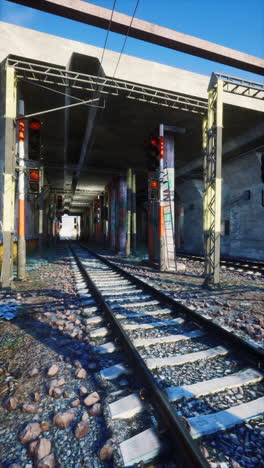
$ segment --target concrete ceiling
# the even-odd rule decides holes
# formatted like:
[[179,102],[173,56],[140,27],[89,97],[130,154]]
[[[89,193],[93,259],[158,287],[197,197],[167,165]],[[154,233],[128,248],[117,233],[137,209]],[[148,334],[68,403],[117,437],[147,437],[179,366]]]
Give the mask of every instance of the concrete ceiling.
[[[177,168],[183,167],[201,154],[201,128],[202,116],[181,110],[176,110],[128,99],[120,94],[119,96],[109,96],[100,100],[100,105],[105,105],[104,109],[99,108],[94,111],[94,118],[91,135],[85,150],[85,157],[80,176],[72,198],[72,183],[80,157],[86,127],[90,117],[91,107],[83,105],[70,109],[66,112],[62,110],[45,114],[40,117],[43,123],[42,130],[42,153],[46,176],[49,184],[57,191],[65,192],[64,200],[67,204],[71,204],[71,213],[77,214],[82,212],[86,205],[103,192],[105,186],[114,174],[122,174],[129,167],[136,168],[138,175],[139,186],[140,191],[146,189],[146,159],[144,151],[144,144],[161,122],[166,124],[185,128],[187,133],[176,135],[175,167],[177,176]],[[34,83],[21,80],[19,86],[20,91],[25,101],[26,113],[30,114],[48,109],[56,108],[75,101],[55,92],[62,90],[52,85],[53,91],[42,88],[40,83]],[[244,108],[242,112],[240,108],[226,104],[224,108],[224,120],[223,143],[228,143],[250,128],[255,127],[262,121],[262,113]],[[95,69],[95,63],[94,58],[83,56],[75,56],[74,63],[78,71]],[[91,98],[91,93],[80,91],[67,90],[72,96],[85,100]],[[258,142],[264,143],[263,136]],[[67,139],[66,152],[64,143]],[[63,170],[66,162],[67,171]],[[78,68],[78,57],[81,64]]]

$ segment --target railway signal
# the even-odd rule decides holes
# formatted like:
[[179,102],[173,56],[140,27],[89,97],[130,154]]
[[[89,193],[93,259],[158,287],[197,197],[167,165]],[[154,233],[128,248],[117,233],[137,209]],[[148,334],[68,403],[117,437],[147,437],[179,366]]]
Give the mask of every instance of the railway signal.
[[160,145],[159,138],[157,137],[151,137],[149,142],[146,148],[147,163],[147,167],[149,171],[153,172],[157,171],[159,167],[160,149]]
[[156,201],[160,200],[159,199],[159,182],[157,178],[151,177],[149,180],[149,200]]
[[28,127],[28,150],[29,158],[35,160],[39,160],[41,151],[41,130],[42,124],[40,120],[35,118],[33,118],[29,120]]
[[30,169],[29,172],[29,191],[32,193],[37,193],[39,192],[39,188],[40,174],[38,169]]
[[62,210],[63,206],[63,200],[62,195],[58,195],[57,197],[56,204],[57,210]]

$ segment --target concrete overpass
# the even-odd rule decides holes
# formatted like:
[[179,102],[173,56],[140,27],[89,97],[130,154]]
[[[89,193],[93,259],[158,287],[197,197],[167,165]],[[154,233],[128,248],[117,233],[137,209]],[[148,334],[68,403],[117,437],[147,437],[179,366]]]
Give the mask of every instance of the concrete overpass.
[[[67,86],[49,79],[49,70],[57,70],[57,74],[69,79],[70,73],[77,73],[79,78],[90,80],[97,75],[103,49],[4,23],[0,23],[0,34],[3,39],[0,45],[0,60],[3,64],[8,56],[12,67],[17,63],[18,93],[25,103],[25,114],[30,115],[97,97],[97,102],[39,115],[42,121],[42,160],[33,162],[36,166],[40,163],[44,165],[46,184],[50,193],[63,193],[64,205],[71,214],[84,214],[89,204],[100,196],[115,177],[124,177],[128,168],[132,168],[136,171],[139,204],[147,200],[147,168],[144,146],[150,135],[161,123],[186,129],[185,133],[177,135],[175,143],[175,178],[180,177],[176,189],[179,199],[185,210],[184,223],[181,234],[186,248],[193,250],[202,250],[202,173],[201,169],[202,137],[202,119],[206,112],[209,77],[129,56],[123,55],[115,79],[121,86],[107,88],[103,80],[105,76],[111,81],[119,54],[111,51],[106,51],[100,74],[102,80],[93,93],[91,84],[80,87]],[[224,92],[224,103],[223,160],[227,168],[228,161],[242,153],[252,154],[249,169],[255,173],[260,162],[255,150],[264,146],[263,120],[264,100]],[[247,250],[249,255],[261,254],[263,247],[260,240],[257,249],[251,247]],[[227,253],[236,253],[237,242],[227,242]],[[28,226],[28,236],[35,237],[34,226]],[[195,221],[197,228],[191,232],[187,225]],[[30,67],[36,71],[41,69],[41,79],[32,73]],[[256,212],[263,215],[260,202]],[[111,88],[111,92],[100,93],[103,86],[104,91]],[[190,102],[185,109],[183,102]],[[29,212],[36,208],[28,206]],[[256,227],[257,236],[260,228]],[[249,174],[250,181],[255,183]]]

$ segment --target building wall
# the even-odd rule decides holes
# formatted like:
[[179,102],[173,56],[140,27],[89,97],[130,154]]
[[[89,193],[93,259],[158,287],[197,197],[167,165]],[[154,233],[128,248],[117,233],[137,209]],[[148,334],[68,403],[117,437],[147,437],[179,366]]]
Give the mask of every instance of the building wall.
[[255,150],[246,155],[229,162],[224,165],[223,170],[224,188],[223,192],[222,213],[222,221],[227,220],[230,224],[230,234],[222,235],[222,253],[224,254],[254,258],[264,259],[264,207],[262,203],[262,192],[264,188],[261,178],[261,169],[260,160]]
[[[249,153],[223,164],[222,209],[222,220],[221,253],[225,255],[264,259],[264,208],[262,199],[263,195],[264,185],[261,179],[261,170],[260,157],[256,151],[252,151]],[[176,191],[180,196],[184,204],[184,249],[188,251],[199,252],[203,252],[203,182],[200,180],[190,180],[176,186]]]

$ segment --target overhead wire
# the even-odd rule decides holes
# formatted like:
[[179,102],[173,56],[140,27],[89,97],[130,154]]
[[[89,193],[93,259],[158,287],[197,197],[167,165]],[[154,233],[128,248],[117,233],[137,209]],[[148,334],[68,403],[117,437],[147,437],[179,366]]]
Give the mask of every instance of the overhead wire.
[[[127,30],[123,45],[119,54],[119,55],[114,71],[112,78],[112,83],[113,81],[116,73],[123,53],[125,48],[126,43],[128,38],[131,27],[137,10],[140,0],[137,0],[130,23]],[[99,74],[100,65],[101,66],[105,51],[105,48],[110,29],[113,16],[114,9],[116,4],[116,1],[114,1],[112,12],[109,25],[108,28],[108,34],[107,34],[102,55],[98,71]],[[105,98],[104,108],[100,111],[99,122],[102,120],[104,110],[106,109],[106,105],[108,98],[109,100],[110,93],[109,91],[109,93]],[[93,134],[92,139],[92,140],[89,146],[89,150],[87,151],[91,152],[94,146],[96,138]]]
[[129,37],[129,33],[137,10],[140,2],[140,0],[137,0],[129,26],[126,34],[122,48],[120,52],[119,57],[117,61],[117,63],[113,74],[113,78],[114,78],[118,68],[121,58],[122,55],[124,51],[128,37]]
[[106,47],[106,43],[107,45],[109,35],[112,22],[113,16],[115,10],[116,2],[118,0],[114,0],[113,5],[109,22],[108,27],[104,44],[102,54],[99,65],[98,66],[97,77],[99,76],[100,68],[101,68],[105,53]]

